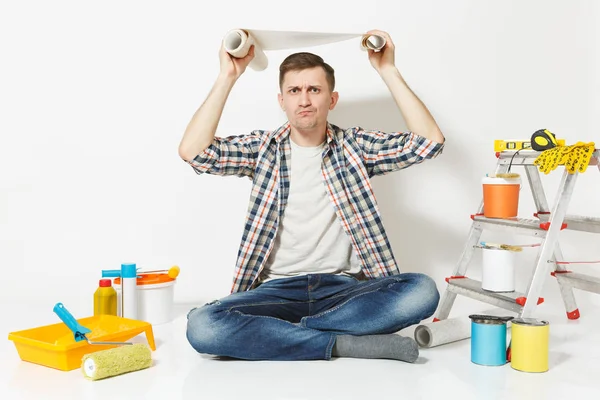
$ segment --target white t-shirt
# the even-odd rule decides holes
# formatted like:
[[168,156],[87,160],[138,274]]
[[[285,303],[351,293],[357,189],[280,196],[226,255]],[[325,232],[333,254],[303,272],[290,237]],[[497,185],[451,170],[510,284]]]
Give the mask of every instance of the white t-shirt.
[[283,278],[313,273],[349,274],[354,275],[360,273],[360,267],[348,237],[342,227],[327,193],[321,170],[323,147],[324,143],[316,147],[301,147],[290,140],[291,146],[290,185],[287,205],[280,223],[273,248],[261,275],[261,281]]

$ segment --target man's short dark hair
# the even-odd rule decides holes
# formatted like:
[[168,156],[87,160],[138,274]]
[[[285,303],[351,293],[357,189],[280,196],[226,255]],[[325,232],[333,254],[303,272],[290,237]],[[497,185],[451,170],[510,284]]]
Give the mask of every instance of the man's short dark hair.
[[319,56],[308,52],[300,52],[289,55],[281,64],[279,69],[280,73],[279,78],[279,85],[281,90],[285,75],[288,71],[298,71],[318,67],[322,67],[326,74],[326,79],[330,89],[333,92],[335,85],[334,69]]

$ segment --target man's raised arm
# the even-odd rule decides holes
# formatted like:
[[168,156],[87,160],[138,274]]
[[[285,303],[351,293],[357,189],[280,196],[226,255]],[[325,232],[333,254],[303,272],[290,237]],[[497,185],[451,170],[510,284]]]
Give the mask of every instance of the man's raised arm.
[[181,140],[178,151],[181,158],[186,161],[190,161],[200,153],[210,146],[212,142],[227,99],[232,88],[237,80],[242,74],[254,56],[254,47],[252,46],[247,56],[239,59],[233,57],[227,53],[222,45],[219,53],[220,61],[220,73],[205,101],[195,113],[188,125]]
[[374,34],[383,36],[386,40],[386,44],[382,50],[378,52],[369,49],[369,60],[381,77],[387,86],[400,110],[409,130],[415,134],[421,136],[438,143],[444,143],[445,139],[434,119],[426,107],[414,93],[405,82],[395,64],[395,58],[394,54],[395,48],[390,36],[385,32],[377,30],[368,31],[369,34]]

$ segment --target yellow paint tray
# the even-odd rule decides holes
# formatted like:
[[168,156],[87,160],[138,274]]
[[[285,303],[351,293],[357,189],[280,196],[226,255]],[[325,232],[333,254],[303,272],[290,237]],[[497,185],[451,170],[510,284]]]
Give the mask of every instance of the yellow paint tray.
[[[65,323],[58,323],[10,333],[8,339],[13,341],[21,360],[65,371],[73,370],[81,367],[81,361],[84,355],[98,351],[116,347],[119,345],[93,345],[84,340],[76,341],[73,333]],[[80,319],[76,322],[92,331],[85,336],[91,341],[124,342],[144,332],[149,345],[152,350],[156,350],[152,326],[149,322],[129,319],[111,315],[100,315]]]

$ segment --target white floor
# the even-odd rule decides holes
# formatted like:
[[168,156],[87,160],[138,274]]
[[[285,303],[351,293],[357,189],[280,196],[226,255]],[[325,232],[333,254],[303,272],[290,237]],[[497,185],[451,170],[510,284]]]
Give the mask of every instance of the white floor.
[[[416,365],[388,360],[337,359],[332,361],[290,362],[264,362],[224,361],[196,353],[185,340],[185,314],[190,305],[177,305],[177,317],[172,323],[153,327],[158,349],[153,354],[154,365],[148,369],[93,382],[83,378],[81,371],[64,372],[21,361],[11,341],[5,339],[0,347],[0,399],[164,399],[168,396],[177,399],[432,399],[453,395],[462,399],[578,399],[597,398],[600,391],[600,316],[595,305],[579,304],[583,317],[576,321],[568,321],[561,307],[541,305],[537,316],[550,321],[550,370],[539,374],[524,373],[512,369],[509,364],[499,367],[481,367],[470,362],[470,339],[430,349],[421,349],[420,358]],[[24,326],[23,321],[32,317],[23,313],[22,321],[14,321],[16,314],[11,314],[10,326]],[[414,326],[400,333],[412,337]],[[144,336],[135,339],[144,342]]]

